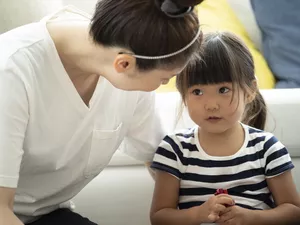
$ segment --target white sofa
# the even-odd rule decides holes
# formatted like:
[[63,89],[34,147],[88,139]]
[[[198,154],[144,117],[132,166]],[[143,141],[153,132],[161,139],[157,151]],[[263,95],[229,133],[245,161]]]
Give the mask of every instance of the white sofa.
[[[154,183],[147,170],[142,163],[117,152],[111,161],[109,166],[77,195],[73,200],[76,205],[75,210],[90,218],[101,225],[149,225],[149,213]],[[272,90],[263,92],[269,106],[269,113],[268,130],[273,131],[276,135],[289,149],[294,163],[296,167],[293,171],[298,190],[300,191],[300,139],[298,133],[300,122],[299,111],[300,113],[300,90],[297,89],[293,90]],[[0,1],[0,13],[3,19],[0,23],[0,33],[29,22],[34,21],[64,5],[69,4],[73,4],[81,9],[91,13],[93,10],[96,0],[34,0],[27,1],[23,0]],[[238,17],[245,26],[250,36],[258,48],[260,48],[260,34],[250,9],[249,0],[228,0]],[[163,119],[163,124],[169,131],[173,131],[179,100],[177,93],[160,93],[157,98],[157,106]],[[178,127],[188,126],[191,122],[185,113],[183,118],[178,125]]]
[[[149,212],[154,184],[154,182],[145,168],[143,164],[117,152],[111,161],[109,166],[73,199],[76,206],[76,211],[81,213],[99,224],[112,225],[150,225]],[[268,115],[267,130],[273,132],[288,148],[296,168],[292,171],[297,185],[298,191],[300,191],[300,142],[299,133],[300,119],[299,115],[300,109],[300,89],[289,89],[285,90],[268,90],[262,91],[269,108]],[[178,93],[157,93],[157,107],[163,120],[163,125],[171,132],[174,128],[174,121],[176,120],[180,99]],[[185,111],[177,126],[178,129],[193,124]]]

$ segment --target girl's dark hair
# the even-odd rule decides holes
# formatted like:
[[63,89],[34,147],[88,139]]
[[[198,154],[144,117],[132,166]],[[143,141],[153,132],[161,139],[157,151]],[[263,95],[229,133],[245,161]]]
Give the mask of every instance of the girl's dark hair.
[[187,89],[194,85],[201,84],[217,84],[225,82],[232,82],[235,90],[240,88],[250,94],[255,94],[255,98],[251,103],[247,104],[242,120],[242,122],[259,129],[264,129],[266,121],[266,105],[264,100],[258,89],[257,85],[254,81],[256,80],[254,69],[254,64],[252,56],[248,49],[240,39],[232,33],[226,32],[213,32],[204,35],[202,44],[202,48],[199,53],[197,60],[191,61],[182,73],[177,77],[176,86],[182,97],[184,102],[186,98]]
[[[97,4],[91,23],[90,33],[95,43],[100,44],[106,47],[118,47],[127,49],[137,55],[154,56],[158,56],[172,53],[184,47],[192,41],[196,35],[199,28],[198,18],[194,12],[188,14],[182,17],[176,18],[168,17],[161,9],[164,0],[100,0]],[[168,58],[156,60],[140,59],[136,58],[138,70],[149,70],[159,68],[179,67],[185,65],[201,45],[197,41],[193,45],[183,52],[177,55]]]

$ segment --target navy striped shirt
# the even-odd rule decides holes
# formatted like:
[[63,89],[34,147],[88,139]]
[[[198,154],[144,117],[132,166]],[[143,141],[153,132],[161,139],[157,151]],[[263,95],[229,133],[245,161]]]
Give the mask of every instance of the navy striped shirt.
[[279,142],[273,134],[250,127],[243,124],[245,132],[245,140],[243,145],[239,151],[233,155],[219,157],[207,155],[201,147],[198,138],[198,127],[186,130],[182,132],[167,136],[164,139],[157,150],[152,164],[152,168],[167,172],[179,179],[180,179],[180,187],[178,208],[184,209],[199,205],[207,201],[215,192],[219,188],[227,189],[229,194],[235,201],[238,206],[250,209],[269,209],[275,207],[272,195],[267,185],[266,178],[277,176],[286,171],[291,170],[294,166],[287,150],[281,142]]

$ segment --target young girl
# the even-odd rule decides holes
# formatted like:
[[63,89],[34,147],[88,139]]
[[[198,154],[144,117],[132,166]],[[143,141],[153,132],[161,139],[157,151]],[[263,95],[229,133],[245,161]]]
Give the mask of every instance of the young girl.
[[[248,50],[240,40],[231,33],[209,33],[204,36],[203,50],[200,54],[199,60],[189,65],[177,79],[177,87],[191,118],[197,126],[165,137],[156,152],[152,166],[157,170],[155,188],[151,212],[151,221],[153,225],[196,225],[208,223],[239,225],[267,225],[291,224],[300,221],[300,200],[291,173],[293,166],[287,149],[270,133],[263,131],[266,117],[266,107],[262,97],[258,90],[252,58]],[[216,194],[217,189],[226,189],[228,194]]]

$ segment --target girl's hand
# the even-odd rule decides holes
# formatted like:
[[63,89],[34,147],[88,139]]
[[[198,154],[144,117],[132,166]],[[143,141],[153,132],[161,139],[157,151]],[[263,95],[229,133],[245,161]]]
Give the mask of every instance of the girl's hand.
[[251,225],[254,223],[255,225],[255,210],[251,210],[240,207],[235,205],[236,206],[231,206],[226,208],[221,214],[219,219],[215,222],[218,223],[220,225]]
[[207,219],[208,220],[204,222],[212,223],[215,222],[219,219],[221,214],[224,213],[227,207],[225,206],[232,206],[236,203],[234,201],[229,195],[225,194],[221,194],[219,195],[210,197],[202,206],[203,207],[206,209]]

